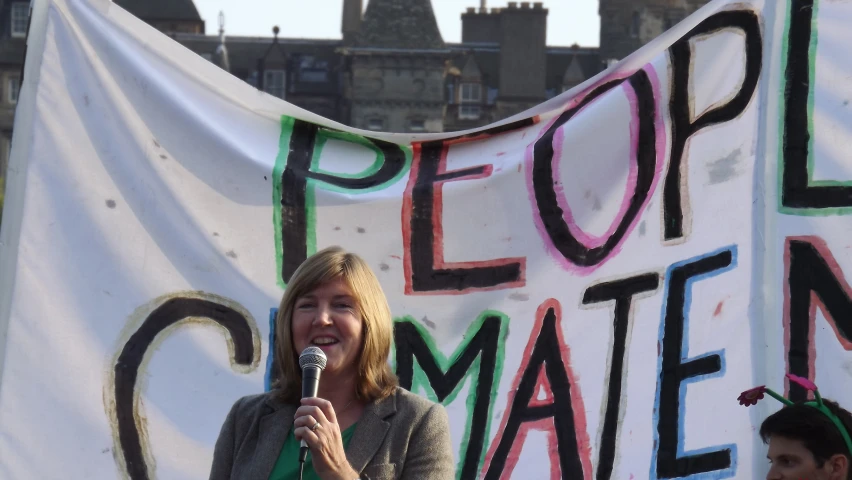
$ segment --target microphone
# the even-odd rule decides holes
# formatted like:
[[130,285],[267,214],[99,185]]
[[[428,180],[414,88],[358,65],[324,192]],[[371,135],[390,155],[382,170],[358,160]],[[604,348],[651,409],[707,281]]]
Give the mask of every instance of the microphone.
[[[309,346],[301,354],[299,358],[299,364],[302,371],[302,398],[316,397],[318,388],[321,371],[326,367],[327,358],[324,352],[320,348],[313,346]],[[308,447],[304,439],[302,439],[299,455],[299,462],[304,463],[308,451]]]

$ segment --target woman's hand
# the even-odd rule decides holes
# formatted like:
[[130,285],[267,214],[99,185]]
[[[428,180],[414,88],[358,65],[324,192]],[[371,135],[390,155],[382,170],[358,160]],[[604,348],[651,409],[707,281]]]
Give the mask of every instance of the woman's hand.
[[342,441],[341,431],[332,404],[325,399],[314,398],[303,398],[301,402],[302,406],[298,408],[295,414],[294,431],[295,437],[299,440],[304,440],[310,448],[313,468],[317,475],[324,480],[352,480],[358,478],[358,473],[354,471],[348,462]]

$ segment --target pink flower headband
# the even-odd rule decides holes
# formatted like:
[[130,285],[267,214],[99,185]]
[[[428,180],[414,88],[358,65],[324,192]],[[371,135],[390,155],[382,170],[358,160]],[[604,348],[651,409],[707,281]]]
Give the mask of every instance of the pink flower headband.
[[[833,422],[840,432],[846,444],[848,450],[852,455],[852,440],[845,426],[835,414],[825,406],[817,387],[814,383],[807,379],[788,373],[786,376],[790,381],[795,383],[809,391],[813,391],[816,401],[805,402],[804,405],[810,406],[817,409],[829,418]],[[795,403],[762,385],[748,390],[740,394],[738,398],[739,404],[747,407],[752,405],[756,405],[758,401],[764,398],[764,393],[768,394],[772,397],[785,405],[790,406]]]

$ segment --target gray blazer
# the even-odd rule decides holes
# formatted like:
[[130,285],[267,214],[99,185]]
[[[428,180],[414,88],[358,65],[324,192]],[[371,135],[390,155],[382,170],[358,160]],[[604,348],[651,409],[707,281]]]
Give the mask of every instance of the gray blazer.
[[[398,387],[393,395],[368,405],[357,424],[346,452],[350,465],[366,480],[451,480],[456,476],[450,437],[448,415],[443,407]],[[241,398],[234,404],[223,425],[215,447],[210,480],[267,480],[276,462],[294,421],[296,407],[277,400],[272,392]]]

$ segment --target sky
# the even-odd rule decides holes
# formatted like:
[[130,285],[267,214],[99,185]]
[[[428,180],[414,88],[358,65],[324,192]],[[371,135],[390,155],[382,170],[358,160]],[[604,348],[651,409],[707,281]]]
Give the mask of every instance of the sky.
[[[342,0],[193,0],[206,24],[206,34],[218,33],[218,18],[220,10],[225,13],[225,34],[235,36],[272,36],[272,26],[279,25],[282,37],[321,38],[328,39],[341,38],[340,29],[342,13]],[[585,47],[599,46],[599,17],[597,12],[598,0],[543,0],[544,6],[549,10],[547,39],[550,46],[569,46],[575,43]],[[461,14],[469,7],[479,7],[479,0],[432,0],[433,7],[444,40],[452,43],[461,41]],[[488,0],[488,8],[505,7],[508,0]],[[365,7],[368,0],[364,0]]]

